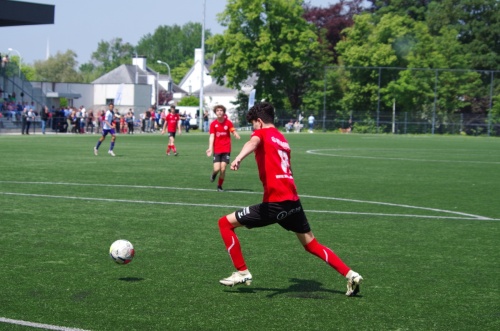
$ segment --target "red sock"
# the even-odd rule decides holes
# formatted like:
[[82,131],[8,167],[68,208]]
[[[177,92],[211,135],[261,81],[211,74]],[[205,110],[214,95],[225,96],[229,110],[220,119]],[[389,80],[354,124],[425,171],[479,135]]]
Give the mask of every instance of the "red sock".
[[304,246],[305,250],[314,255],[315,255],[323,260],[345,277],[350,269],[331,249],[321,244],[314,238],[310,243]]
[[222,185],[224,181],[224,179],[219,177],[218,182],[218,186],[222,186]]
[[171,148],[170,149],[170,145],[168,145],[167,148],[166,153],[169,153]]
[[220,233],[221,235],[227,250],[232,260],[233,264],[236,269],[240,271],[247,270],[247,266],[246,265],[243,257],[239,240],[236,234],[235,234],[233,225],[229,221],[225,215],[224,217],[220,218],[218,222]]
[[176,150],[176,149],[175,145],[171,145],[173,146],[171,147],[174,153],[178,152]]

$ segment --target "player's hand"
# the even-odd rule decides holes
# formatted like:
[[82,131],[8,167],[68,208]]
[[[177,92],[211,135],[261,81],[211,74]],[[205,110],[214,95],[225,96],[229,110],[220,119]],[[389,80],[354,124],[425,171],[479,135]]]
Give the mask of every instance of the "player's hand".
[[239,160],[234,160],[231,164],[230,169],[235,171],[239,169],[241,161]]
[[164,135],[165,131],[166,130],[162,130],[161,135]]
[[207,149],[206,152],[207,157],[210,157],[212,154],[212,149]]

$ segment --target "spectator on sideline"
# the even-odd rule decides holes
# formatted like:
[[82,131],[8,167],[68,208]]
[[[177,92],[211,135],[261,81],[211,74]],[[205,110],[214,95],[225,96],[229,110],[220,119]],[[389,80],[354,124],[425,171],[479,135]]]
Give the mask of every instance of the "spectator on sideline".
[[312,113],[308,118],[309,129],[309,133],[313,133],[314,124],[315,120],[315,118]]
[[205,110],[203,116],[203,132],[208,132],[209,128],[209,114],[207,110]]
[[47,106],[45,104],[42,108],[40,115],[41,124],[41,128],[42,134],[45,134],[46,132],[46,127],[47,121],[49,118],[49,110]]

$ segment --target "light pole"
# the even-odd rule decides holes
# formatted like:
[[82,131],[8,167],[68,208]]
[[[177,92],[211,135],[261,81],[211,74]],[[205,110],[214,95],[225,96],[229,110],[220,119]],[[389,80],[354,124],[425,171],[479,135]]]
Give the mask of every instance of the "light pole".
[[19,51],[12,48],[8,48],[8,51],[11,52],[13,51],[17,53],[19,57],[19,67],[18,65],[19,71],[19,77],[21,77],[21,71],[22,57]]
[[160,60],[157,60],[158,65],[159,64],[163,64],[167,66],[168,70],[169,81],[168,86],[168,92],[171,92],[170,88],[172,80],[171,77],[171,73],[169,65],[167,63]]
[[199,128],[202,128],[203,122],[204,91],[204,72],[205,50],[205,18],[206,4],[206,0],[203,0],[203,10],[202,29],[201,52],[201,68],[200,89],[199,98],[200,96],[199,105]]

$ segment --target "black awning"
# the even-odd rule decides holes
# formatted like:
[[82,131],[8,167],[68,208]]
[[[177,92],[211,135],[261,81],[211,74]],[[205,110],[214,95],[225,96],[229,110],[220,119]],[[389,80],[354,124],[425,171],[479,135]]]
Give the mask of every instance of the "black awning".
[[40,4],[34,3],[16,1],[0,0],[0,27],[29,25],[48,24],[54,24],[54,19],[55,5]]

